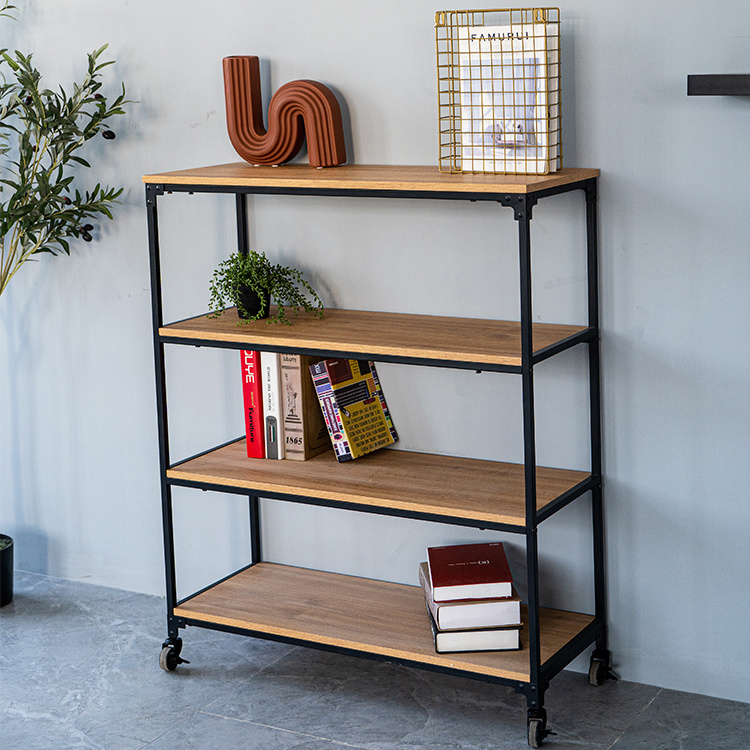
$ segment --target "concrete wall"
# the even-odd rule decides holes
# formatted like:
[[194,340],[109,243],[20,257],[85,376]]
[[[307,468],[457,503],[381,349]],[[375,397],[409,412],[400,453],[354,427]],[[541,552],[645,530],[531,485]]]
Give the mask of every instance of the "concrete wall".
[[[697,3],[562,0],[564,164],[601,168],[604,429],[611,643],[617,671],[627,679],[750,701],[749,601],[748,590],[750,367],[746,321],[750,318],[747,173],[750,108],[745,98],[687,98],[686,74],[750,70],[750,5],[734,0],[714,9]],[[434,165],[437,161],[433,4],[422,1],[369,3],[349,0],[199,3],[194,0],[69,0],[65,3],[25,2],[17,23],[0,20],[1,45],[32,51],[50,86],[82,76],[86,53],[109,41],[111,91],[123,79],[134,102],[116,125],[118,140],[92,144],[93,179],[126,187],[115,221],[98,227],[96,243],[76,245],[71,257],[26,264],[0,302],[0,529],[17,537],[17,562],[23,569],[150,593],[164,592],[147,249],[142,174],[237,160],[225,132],[220,59],[229,54],[257,54],[272,90],[291,79],[312,78],[333,87],[345,104],[353,162]],[[492,205],[349,199],[258,197],[250,200],[252,245],[305,270],[330,306],[509,318],[518,317],[516,229],[508,211]],[[383,365],[380,371],[404,448],[520,461],[520,382],[514,377]],[[448,526],[265,502],[265,555],[273,560],[413,583],[426,545],[503,537],[519,552],[518,538]],[[210,271],[234,247],[233,202],[229,198],[179,195],[160,201],[168,318],[205,310]],[[242,433],[237,353],[172,348],[168,354],[173,457],[177,459]],[[576,322],[585,320],[582,200],[578,195],[548,199],[534,210],[535,318]],[[181,594],[209,582],[247,560],[247,508],[243,499],[185,490],[175,493]],[[586,468],[585,353],[572,351],[537,370],[539,460],[547,464]],[[591,606],[589,507],[583,500],[544,524],[540,532],[544,602],[575,609]]]

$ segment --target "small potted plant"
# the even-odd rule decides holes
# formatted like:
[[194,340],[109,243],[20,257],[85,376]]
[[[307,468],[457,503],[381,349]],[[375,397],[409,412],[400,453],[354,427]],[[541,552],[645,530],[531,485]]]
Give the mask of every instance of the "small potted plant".
[[10,602],[13,596],[13,539],[6,535],[0,533],[0,607],[4,606]]
[[[268,322],[291,324],[287,316],[287,308],[296,316],[301,311],[312,313],[317,317],[324,318],[324,309],[318,294],[304,278],[300,270],[273,263],[262,253],[250,250],[246,255],[238,252],[231,255],[228,260],[221,262],[215,271],[210,282],[210,318],[220,317],[228,306],[236,306],[241,323],[268,318]],[[272,298],[277,306],[275,314],[271,315],[271,302]]]

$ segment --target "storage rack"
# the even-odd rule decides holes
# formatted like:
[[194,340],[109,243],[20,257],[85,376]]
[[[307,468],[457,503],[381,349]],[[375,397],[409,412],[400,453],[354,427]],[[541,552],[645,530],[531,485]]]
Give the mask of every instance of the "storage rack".
[[[601,410],[597,264],[597,169],[565,169],[545,176],[445,174],[432,167],[353,165],[318,171],[303,165],[256,167],[238,163],[145,176],[150,257],[167,604],[167,636],[160,655],[161,667],[171,672],[182,662],[180,628],[197,626],[377,658],[512,686],[526,696],[528,743],[538,748],[548,733],[543,697],[551,678],[594,643],[588,681],[598,685],[611,676],[606,628],[600,414]],[[512,209],[518,230],[520,293],[520,322],[327,309],[325,320],[296,318],[292,326],[237,325],[230,315],[211,320],[204,315],[170,323],[163,320],[157,200],[175,192],[234,194],[239,252],[248,252],[246,195],[252,194],[472,201],[491,201]],[[518,374],[522,381],[524,459],[522,465],[395,450],[380,451],[347,464],[343,473],[330,452],[304,462],[247,459],[242,438],[172,464],[167,425],[165,346],[181,345],[277,351]],[[436,654],[420,588],[263,562],[261,547],[259,497],[519,533],[525,538],[528,591],[520,651],[454,654]],[[176,593],[172,492],[174,486],[208,489],[248,496],[251,534],[250,565],[178,602]],[[585,199],[588,308],[587,326],[532,323],[531,228],[532,208],[541,198],[581,190]],[[542,468],[536,465],[534,414],[534,368],[545,360],[578,345],[587,347],[589,368],[591,471]],[[568,504],[587,494],[591,496],[594,596],[593,615],[539,608],[538,526]],[[460,495],[448,491],[458,475],[463,481]]]
[[[435,17],[438,104],[440,145],[439,162],[441,171],[489,173],[546,174],[562,168],[560,71],[560,10],[552,7],[485,10],[463,10],[437,11]],[[522,124],[524,133],[533,133],[533,139],[509,146],[486,141],[488,126],[497,137],[497,119],[504,123]],[[489,36],[480,42],[472,36],[485,30]]]

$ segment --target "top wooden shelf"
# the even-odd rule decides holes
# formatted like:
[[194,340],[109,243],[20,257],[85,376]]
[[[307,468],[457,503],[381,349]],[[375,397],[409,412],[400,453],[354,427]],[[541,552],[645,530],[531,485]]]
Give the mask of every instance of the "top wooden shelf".
[[346,165],[321,169],[312,168],[305,164],[291,164],[278,167],[256,166],[241,162],[147,175],[143,177],[143,183],[170,187],[190,186],[198,188],[246,188],[251,191],[328,193],[359,193],[376,194],[411,193],[442,195],[455,194],[485,195],[533,193],[581,182],[599,176],[599,169],[568,168],[546,175],[453,174],[440,172],[437,166],[365,165]]

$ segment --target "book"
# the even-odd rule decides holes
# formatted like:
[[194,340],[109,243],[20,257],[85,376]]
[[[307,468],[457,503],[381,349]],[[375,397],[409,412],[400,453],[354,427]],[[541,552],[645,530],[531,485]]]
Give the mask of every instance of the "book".
[[427,549],[428,568],[434,601],[439,602],[468,599],[480,599],[509,597],[513,595],[511,572],[502,542],[431,547]]
[[328,432],[313,384],[310,366],[323,358],[293,353],[282,353],[280,357],[281,361],[281,388],[284,431],[284,448],[285,458],[295,460],[306,460],[332,448]]
[[262,402],[262,394],[260,353],[256,351],[242,350],[240,355],[242,370],[242,386],[245,428],[246,432],[247,455],[251,458],[265,458],[264,431],[264,424]]
[[281,378],[280,355],[276,353],[263,351],[260,355],[262,382],[265,451],[268,459],[284,459],[284,428],[281,403]]
[[502,26],[464,27],[459,30],[459,69],[461,168],[464,172],[543,174],[556,171],[561,165],[559,59],[559,23],[537,23],[529,22]]
[[314,364],[310,368],[315,389],[337,460],[342,462],[354,459],[382,447],[395,443],[398,438],[378,378],[374,362],[366,360],[340,359],[328,359]]
[[475,600],[463,600],[447,602],[436,602],[433,597],[427,563],[423,561],[419,567],[419,582],[423,589],[427,606],[439,631],[521,626],[520,598],[514,593],[511,597]]
[[480,651],[493,651],[516,650],[520,649],[520,627],[447,631],[440,631],[437,627],[431,612],[427,608],[427,612],[430,622],[436,652],[441,653]]

